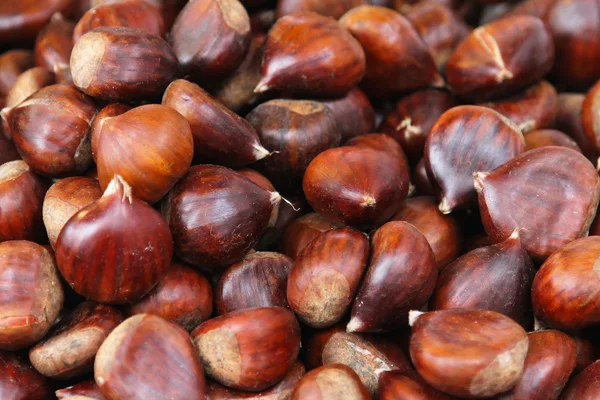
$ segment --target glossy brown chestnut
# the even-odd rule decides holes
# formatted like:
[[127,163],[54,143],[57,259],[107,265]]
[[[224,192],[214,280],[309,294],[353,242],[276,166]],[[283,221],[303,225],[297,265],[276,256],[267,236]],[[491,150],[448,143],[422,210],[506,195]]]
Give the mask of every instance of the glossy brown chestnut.
[[300,345],[300,328],[292,312],[278,307],[269,307],[240,310],[209,320],[198,327],[191,333],[206,372],[211,378],[228,387],[239,390],[260,391],[280,381],[293,364],[298,354]]
[[365,5],[349,10],[340,20],[340,24],[349,30],[362,46],[365,52],[366,60],[366,73],[361,85],[370,96],[380,97],[400,94],[432,86],[441,87],[445,84],[439,74],[429,49],[407,19],[398,13],[385,7]]
[[515,386],[522,374],[528,349],[528,337],[522,327],[504,315],[491,311],[460,309],[452,309],[425,313],[413,311],[410,316],[412,331],[410,342],[410,353],[412,361],[420,375],[433,387],[445,393],[463,398],[481,398],[493,396],[508,390]]
[[160,96],[169,84],[177,77],[179,70],[177,58],[167,43],[161,38],[139,29],[133,28],[109,28],[98,28],[84,35],[76,42],[71,55],[70,66],[74,85],[88,95],[106,100],[125,101],[144,100]]
[[190,74],[200,80],[225,77],[235,70],[243,59],[249,47],[251,38],[250,23],[249,17],[245,8],[238,0],[190,0],[177,17],[170,34],[170,43],[185,73]]
[[0,397],[4,400],[46,400],[52,398],[52,388],[49,380],[34,369],[26,358],[18,353],[8,352],[0,352]]
[[59,268],[64,278],[75,291],[88,299],[104,303],[120,304],[137,300],[150,291],[165,274],[170,263],[173,252],[173,242],[168,226],[158,212],[145,203],[132,195],[131,188],[120,176],[116,175],[108,186],[102,197],[80,210],[67,221],[58,237],[56,244],[56,257]]
[[249,168],[244,168],[246,169],[242,169],[235,171],[242,175],[246,177],[259,186],[265,190],[270,191],[275,191],[275,188],[271,182],[264,175],[259,172]]
[[597,399],[600,392],[600,360],[598,360],[576,376],[568,385],[562,393],[561,400],[592,400]]
[[369,245],[367,237],[362,233],[351,228],[340,228],[325,232],[313,240],[306,246],[295,260],[287,282],[287,300],[301,321],[312,327],[319,328],[328,327],[339,321],[349,308],[357,290],[368,260],[369,252]]
[[487,233],[493,240],[500,241],[506,238],[517,228],[521,228],[520,236],[523,245],[531,256],[540,259],[544,259],[566,244],[578,238],[586,236],[596,212],[600,193],[600,180],[594,167],[581,153],[562,147],[551,146],[539,148],[526,152],[488,173],[474,173],[474,179],[478,194],[482,221]]
[[582,152],[578,144],[570,137],[561,131],[553,129],[543,129],[539,130],[531,131],[524,136],[526,145],[525,151],[536,149],[537,148],[551,146],[559,146],[569,148],[578,152]]
[[67,379],[83,375],[92,371],[95,356],[100,346],[112,330],[124,320],[121,313],[111,307],[90,302],[83,302],[74,311],[56,325],[43,340],[37,343],[29,352],[30,361],[36,370],[46,376],[56,379]]
[[372,238],[372,244],[373,250],[369,266],[353,304],[350,321],[347,327],[347,332],[383,331],[406,326],[408,311],[423,306],[427,301],[433,292],[437,276],[437,268],[434,255],[426,238],[416,227],[406,222],[398,221],[393,221],[387,223],[377,230]]
[[426,238],[433,251],[437,268],[440,272],[447,265],[458,257],[462,246],[462,230],[457,219],[451,215],[445,215],[440,212],[435,198],[428,196],[417,196],[405,200],[397,213],[393,216],[392,220],[397,221],[404,221],[416,227]]
[[576,354],[576,344],[569,336],[553,329],[528,333],[529,343],[528,353],[526,358],[522,377],[513,389],[497,397],[498,400],[557,400],[575,366]]
[[515,125],[502,115],[488,108],[476,106],[457,106],[444,113],[433,126],[425,144],[425,164],[429,177],[437,188],[440,200],[439,208],[442,213],[447,214],[457,209],[475,206],[477,199],[476,192],[473,182],[473,172],[490,171],[519,155],[525,148],[524,137]]
[[256,131],[266,149],[273,152],[270,157],[263,160],[260,164],[266,175],[276,186],[286,188],[292,185],[296,186],[300,182],[309,163],[319,154],[328,149],[339,146],[341,139],[341,135],[332,112],[322,103],[316,101],[276,99],[267,102],[260,105],[247,115],[247,119]]
[[190,168],[187,173],[174,187],[166,198],[162,205],[163,214],[172,231],[177,255],[183,260],[200,268],[212,272],[222,271],[228,266],[245,256],[259,240],[271,221],[273,210],[277,208],[282,197],[276,192],[266,191],[247,178],[232,170],[223,167],[211,165],[198,165]]
[[256,252],[248,254],[245,258],[229,267],[221,277],[215,289],[215,301],[217,310],[221,315],[244,308],[269,307],[280,307],[289,308],[286,292],[288,277],[292,267],[292,260],[284,255],[272,252]]
[[379,387],[379,400],[396,400],[400,399],[417,400],[451,400],[451,397],[447,396],[428,385],[424,382],[415,380],[405,375],[402,371],[393,370],[391,371],[385,371],[380,374],[378,383]]
[[94,365],[94,376],[102,394],[108,399],[129,399],[134,400],[163,399],[195,400],[204,398],[206,392],[203,368],[189,335],[184,329],[157,316],[146,314],[140,314],[127,319],[111,332],[98,351]]
[[74,29],[72,40],[74,44],[85,34],[97,28],[104,27],[117,27],[136,28],[144,30],[150,34],[157,36],[164,36],[165,30],[163,19],[158,9],[147,1],[141,0],[121,0],[121,1],[98,5],[94,7],[85,13],[78,22]]
[[335,99],[325,99],[321,102],[326,105],[332,112],[341,135],[341,142],[343,143],[352,138],[358,136],[374,131],[375,125],[375,116],[373,108],[368,98],[363,91],[357,88],[350,90],[346,96]]
[[29,50],[23,50],[19,49],[17,50],[10,50],[0,55],[0,96],[5,96],[13,85],[19,75],[34,66],[33,53]]
[[59,277],[53,257],[48,250],[41,246],[31,241],[8,241],[0,243],[0,287],[4,288],[0,293],[0,350],[16,350],[28,347],[40,340],[48,331],[58,316],[64,301],[64,296]]
[[55,71],[55,68],[61,69],[68,68],[71,53],[73,46],[72,36],[75,24],[66,19],[61,13],[55,13],[52,17],[47,26],[38,34],[34,48],[34,58],[37,65],[45,68],[51,71]]
[[[387,135],[379,133],[371,133],[369,134],[361,135],[353,138],[346,142],[345,146],[365,147],[380,151],[386,152],[400,162],[401,168],[401,174],[404,181],[404,171],[408,171],[408,162],[402,148],[394,139]],[[409,178],[407,174],[405,178]]]
[[435,190],[428,176],[425,164],[425,161],[423,157],[417,164],[413,171],[412,175],[411,180],[415,187],[416,193],[418,195],[428,196],[432,196],[435,194]]
[[367,400],[371,399],[370,394],[357,375],[352,369],[342,364],[333,364],[321,367],[307,373],[298,383],[290,395],[290,400],[317,399],[340,400]]
[[153,314],[178,324],[189,332],[201,323],[209,319],[213,310],[213,293],[211,285],[207,278],[197,271],[181,263],[172,262],[166,274],[152,290],[140,300],[126,307],[123,311],[126,317],[138,314]]
[[280,18],[283,16],[301,12],[306,12],[310,11],[328,17],[338,19],[352,8],[371,3],[366,0],[328,0],[324,1],[306,0],[280,0],[277,2],[276,17]]
[[286,201],[280,204],[277,214],[277,219],[273,222],[273,215],[267,229],[256,245],[254,250],[261,251],[272,250],[277,248],[277,243],[289,225],[296,219],[304,214],[308,211],[308,205],[302,192],[297,192],[286,195]]
[[255,162],[270,155],[269,151],[263,147],[257,134],[253,128],[247,121],[231,111],[197,85],[182,79],[170,84],[163,96],[162,104],[172,108],[184,116],[189,123],[194,141],[194,157],[197,162],[218,164],[234,168],[241,167]]
[[445,268],[438,278],[435,290],[429,305],[429,310],[436,310],[456,308],[464,308],[496,311],[511,318],[523,326],[526,330],[531,327],[533,320],[531,305],[531,286],[536,272],[533,264],[521,243],[518,227],[506,241],[473,250],[462,256]]
[[555,128],[565,133],[572,138],[579,146],[586,157],[596,163],[598,156],[598,151],[596,150],[595,143],[590,141],[583,127],[581,115],[582,113],[583,103],[585,99],[585,95],[577,93],[560,93],[558,97],[559,101],[559,111],[556,119]]
[[92,131],[93,151],[101,187],[105,189],[115,175],[120,175],[131,186],[133,194],[140,199],[152,203],[161,199],[186,172],[191,164],[193,155],[193,139],[189,124],[181,114],[169,107],[153,104],[138,107],[114,117],[109,115],[102,119],[96,118]]
[[597,152],[600,152],[600,83],[596,83],[588,92],[582,105],[581,118],[581,122],[584,130],[590,143],[594,145]]
[[438,118],[447,110],[457,105],[456,101],[452,95],[445,91],[433,89],[425,89],[406,96],[396,104],[394,109],[388,113],[378,131],[386,134],[392,137],[400,144],[413,164],[418,162],[423,156],[425,141],[432,127]]
[[309,242],[324,232],[331,229],[339,228],[343,225],[332,222],[326,219],[317,213],[309,213],[297,219],[290,224],[281,238],[279,245],[279,251],[293,259],[295,259]]
[[12,142],[5,136],[4,136],[2,127],[0,125],[0,166],[5,163],[12,161],[21,159],[21,158],[16,148]]
[[[155,6],[160,12],[164,20],[165,28],[169,30],[178,14],[184,6],[187,1],[185,0],[144,0],[147,2]],[[81,1],[90,3],[88,9],[102,4],[113,3],[123,1],[121,0],[81,0]]]
[[[25,71],[17,77],[13,85],[8,92],[6,96],[6,108],[11,109],[19,104],[33,94],[42,88],[51,85],[55,82],[54,74],[50,71],[42,67],[35,67]],[[3,115],[7,112],[3,110]]]
[[63,389],[57,390],[55,393],[59,400],[66,399],[70,399],[72,400],[83,397],[84,399],[105,400],[100,391],[96,383],[93,379],[91,379],[76,384]]
[[77,211],[98,199],[102,196],[102,191],[97,180],[85,177],[71,177],[60,180],[50,187],[45,196],[43,206],[43,215],[44,225],[52,248],[56,248],[56,241],[61,230],[66,223]]
[[475,29],[456,49],[449,59],[446,67],[447,81],[457,95],[469,100],[481,101],[501,97],[518,91],[539,80],[550,70],[554,61],[554,46],[550,34],[540,19],[525,15],[516,15],[500,19]]
[[5,44],[29,44],[33,42],[37,34],[46,24],[54,13],[68,11],[72,4],[73,0],[48,0],[41,3],[37,0],[9,0],[2,2],[0,9],[0,43]]
[[96,106],[93,100],[70,85],[58,84],[41,89],[10,111],[7,119],[14,142],[24,160],[39,174],[50,177],[59,177],[77,174],[83,174],[89,168],[93,161],[90,142],[91,138],[90,123],[96,112]]
[[365,54],[359,42],[345,29],[332,18],[322,16],[312,12],[303,12],[279,18],[269,33],[266,40],[261,73],[262,77],[254,92],[260,93],[268,91],[284,91],[300,95],[326,97],[343,96],[359,83],[365,73]]
[[[93,156],[96,157],[98,153],[98,142],[97,144],[98,135],[93,135],[94,131],[101,131],[101,124],[105,119],[115,117],[120,115],[134,108],[134,106],[126,104],[120,103],[113,103],[106,106],[99,110],[93,120],[91,125],[92,131],[91,143],[92,151]],[[97,173],[96,178],[97,180]]]

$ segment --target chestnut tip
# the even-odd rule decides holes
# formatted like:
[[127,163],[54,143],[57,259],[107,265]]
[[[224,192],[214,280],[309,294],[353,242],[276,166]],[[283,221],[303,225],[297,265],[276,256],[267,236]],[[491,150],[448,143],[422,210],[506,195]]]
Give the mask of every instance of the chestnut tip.
[[356,332],[360,332],[364,327],[364,322],[358,318],[357,317],[353,317],[349,322],[346,327],[346,332],[351,333]]
[[407,141],[414,136],[421,135],[422,133],[422,128],[419,126],[413,126],[411,117],[406,117],[395,127],[396,131],[400,131],[404,128],[404,136]]
[[443,214],[446,215],[451,213],[453,209],[448,203],[448,201],[446,197],[442,197],[440,202],[438,206],[439,211]]
[[408,319],[409,325],[410,326],[412,327],[419,317],[425,313],[420,311],[414,310],[410,310],[409,313]]
[[474,182],[474,186],[477,192],[480,193],[483,191],[483,183],[484,179],[490,174],[487,172],[474,172],[473,174]]
[[599,156],[596,162],[596,170],[600,172],[600,158]]
[[14,107],[5,107],[0,110],[0,115],[3,121],[7,123],[8,121],[8,117],[13,108]]
[[50,23],[53,23],[61,21],[65,21],[66,19],[63,14],[59,11],[57,12],[56,12],[51,16]]
[[534,331],[542,331],[548,329],[548,326],[537,318],[537,317],[534,316]]
[[132,196],[132,189],[130,185],[119,175],[114,175],[112,179],[108,185],[103,195],[103,197],[115,194],[121,192],[123,193],[121,201],[124,202],[126,199],[131,205],[133,201]]
[[511,79],[514,77],[512,72],[507,69],[501,54],[500,49],[495,39],[486,31],[484,26],[474,29],[473,33],[476,38],[489,53],[493,60],[496,64],[498,68],[498,71],[495,76],[496,81],[500,83],[506,80]]
[[69,68],[69,65],[62,63],[56,63],[53,68],[53,72],[56,74],[58,74],[65,70]]
[[258,94],[262,93],[267,92],[270,88],[267,82],[269,82],[267,80],[263,78],[258,84],[255,88],[253,92]]
[[533,130],[536,125],[536,121],[532,119],[530,119],[518,125],[517,128],[522,134],[526,133],[532,130]]
[[270,152],[265,148],[257,142],[253,144],[252,154],[254,155],[256,161],[260,160],[266,157],[271,155],[272,153]]
[[376,199],[373,196],[369,195],[364,195],[363,197],[363,201],[360,203],[361,207],[365,208],[370,207],[375,207],[376,203]]

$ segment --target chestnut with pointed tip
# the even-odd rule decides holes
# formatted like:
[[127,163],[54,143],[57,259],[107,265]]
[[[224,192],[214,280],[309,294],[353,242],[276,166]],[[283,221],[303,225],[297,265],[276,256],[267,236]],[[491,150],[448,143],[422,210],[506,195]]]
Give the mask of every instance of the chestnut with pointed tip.
[[341,135],[341,142],[343,143],[354,137],[364,135],[375,130],[375,114],[372,106],[366,94],[358,88],[354,88],[343,97],[332,99],[323,99],[322,103],[326,105],[332,112]]
[[593,400],[597,399],[600,392],[600,360],[598,360],[576,376],[570,382],[562,393],[561,400]]
[[47,26],[38,34],[34,48],[34,58],[37,65],[45,68],[51,71],[55,71],[55,68],[63,69],[68,66],[73,45],[72,37],[75,24],[67,19],[60,13],[56,13],[52,17]]
[[288,226],[279,243],[279,251],[295,260],[307,244],[322,233],[328,230],[342,227],[342,225],[328,220],[317,213],[309,213],[295,220]]
[[595,168],[582,154],[568,148],[552,146],[531,150],[518,156],[490,172],[474,174],[474,180],[478,195],[482,222],[488,235],[495,241],[505,240],[517,227],[521,229],[520,236],[523,245],[531,256],[538,259],[544,259],[571,241],[587,235],[597,209],[600,195],[600,179]]
[[2,97],[6,96],[10,89],[20,74],[33,67],[34,67],[34,59],[32,51],[23,49],[15,49],[4,52],[0,56],[0,96]]
[[47,23],[56,12],[67,12],[72,6],[73,0],[47,0],[41,3],[37,0],[20,0],[16,1],[10,0],[3,2],[0,8],[0,42],[4,45],[28,45],[32,43],[38,33]]
[[52,72],[43,67],[34,67],[25,71],[19,75],[8,92],[5,100],[6,102],[5,107],[11,109],[19,104],[42,88],[51,85],[55,83],[55,77]]
[[342,364],[331,364],[311,371],[304,376],[297,384],[291,394],[289,400],[319,399],[338,400],[370,400],[371,396],[366,388],[362,383],[356,373],[350,368]]
[[578,144],[570,137],[561,131],[553,129],[541,129],[528,132],[524,137],[526,145],[525,151],[532,150],[536,148],[551,146],[559,146],[569,148],[578,152],[582,152]]
[[327,231],[317,237],[306,246],[295,260],[287,282],[287,299],[290,306],[298,316],[300,320],[311,327],[320,328],[328,327],[339,321],[349,308],[357,290],[368,260],[369,252],[369,245],[367,237],[362,233],[351,228],[340,228]]
[[104,303],[121,304],[138,300],[152,289],[167,272],[173,253],[173,241],[168,226],[159,213],[144,202],[133,196],[131,186],[117,174],[111,181],[102,197],[80,210],[68,220],[59,235],[56,244],[56,257],[59,268],[66,281],[78,293],[91,300]]
[[265,47],[261,73],[262,77],[254,91],[258,93],[269,91],[283,91],[300,95],[324,97],[344,96],[361,81],[365,72],[365,54],[359,42],[333,18],[322,16],[313,12],[302,12],[279,18],[268,34]]
[[528,348],[528,336],[521,326],[506,316],[492,311],[461,309],[450,309],[423,313],[412,310],[409,318],[412,329],[410,341],[410,354],[414,365],[421,376],[433,387],[445,393],[462,398],[482,398],[494,396],[513,388],[522,375]]
[[85,381],[77,383],[71,386],[56,391],[55,394],[59,400],[65,399],[69,399],[74,400],[73,398],[82,397],[86,399],[105,400],[104,396],[101,394],[97,384],[93,379],[90,379]]
[[203,367],[188,333],[182,328],[157,316],[146,314],[140,314],[127,319],[111,332],[98,351],[94,365],[94,376],[101,392],[107,399],[128,399],[132,400],[163,399],[194,400],[205,398],[206,391]]
[[436,390],[421,380],[416,380],[406,375],[401,371],[394,370],[390,371],[385,371],[380,374],[378,383],[379,389],[379,400],[396,400],[400,399],[429,400],[451,400],[452,398]]
[[11,400],[46,400],[52,398],[53,391],[51,382],[45,377],[37,372],[26,357],[18,353],[12,352],[0,352],[0,393],[2,399]]
[[291,311],[277,307],[268,307],[239,310],[210,320],[200,325],[191,333],[206,372],[213,379],[226,386],[237,390],[260,391],[272,386],[283,378],[296,359],[300,346],[300,327]]

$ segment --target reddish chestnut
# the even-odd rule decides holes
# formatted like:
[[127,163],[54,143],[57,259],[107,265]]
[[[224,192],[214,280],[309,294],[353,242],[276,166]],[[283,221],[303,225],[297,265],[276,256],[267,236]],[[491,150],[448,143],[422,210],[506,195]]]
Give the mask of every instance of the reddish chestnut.
[[591,143],[595,146],[597,152],[600,152],[600,83],[596,83],[588,92],[582,105],[581,118],[581,123],[589,141]]
[[295,259],[309,242],[324,232],[331,229],[340,228],[341,224],[334,223],[326,219],[317,213],[309,213],[295,220],[289,225],[280,241],[279,251],[293,259]]
[[328,340],[335,334],[341,332],[346,332],[347,320],[341,320],[341,321],[327,328],[321,329],[304,329],[303,331],[302,346],[300,354],[300,358],[305,364],[308,370],[313,370],[323,365],[322,356],[323,350]]
[[365,4],[369,4],[369,1],[365,0],[328,0],[324,1],[304,0],[280,0],[277,2],[276,17],[280,18],[283,16],[301,12],[311,11],[321,15],[338,19],[346,12],[351,9]]
[[21,159],[21,158],[16,148],[12,142],[3,134],[3,130],[0,124],[0,166],[5,163],[12,161]]
[[38,33],[46,24],[54,13],[67,11],[72,5],[72,0],[48,0],[41,3],[37,0],[20,0],[18,1],[10,0],[3,2],[0,8],[0,43],[5,44],[27,44],[32,43]]
[[375,127],[375,116],[373,108],[368,98],[362,90],[355,88],[349,92],[346,96],[335,99],[323,100],[322,103],[326,105],[332,112],[341,135],[341,142],[343,143],[354,137],[366,134],[373,131]]
[[[55,77],[52,72],[42,67],[34,67],[20,74],[6,95],[6,108],[10,109],[16,106],[33,94],[42,88],[51,85],[55,82]],[[7,110],[3,110],[3,115],[10,111]]]
[[556,120],[555,128],[565,133],[575,141],[581,149],[582,153],[589,159],[596,163],[599,154],[596,149],[595,142],[590,141],[583,127],[581,115],[582,115],[583,105],[586,95],[575,93],[560,93],[558,97],[559,101],[559,111]]
[[593,400],[597,399],[600,393],[600,360],[598,360],[576,376],[568,385],[561,395],[561,400]]
[[17,353],[9,352],[0,352],[0,397],[4,400],[46,400],[52,398],[52,391],[51,384],[48,379],[36,371],[25,357]]
[[93,379],[91,379],[76,384],[63,389],[57,390],[55,393],[59,400],[65,399],[69,399],[73,400],[78,398],[76,397],[83,397],[84,399],[105,400],[104,396],[101,394],[97,384]]
[[554,146],[559,146],[569,148],[576,151],[581,152],[579,145],[570,137],[561,131],[553,129],[543,129],[539,130],[531,131],[525,135],[526,151],[541,147]]
[[416,194],[420,195],[431,196],[435,195],[435,190],[432,183],[428,176],[424,159],[421,159],[418,163],[413,172],[412,177],[412,181],[415,186]]
[[33,67],[34,65],[33,53],[28,50],[10,50],[0,55],[0,96],[4,97],[8,92],[20,74]]
[[51,71],[55,71],[55,68],[61,69],[68,68],[71,53],[73,46],[72,37],[75,24],[69,21],[60,13],[56,13],[52,17],[47,26],[38,34],[34,49],[34,55],[36,64]]
[[324,366],[309,372],[300,380],[290,395],[290,400],[317,399],[340,400],[369,400],[371,397],[368,391],[354,371],[348,367],[342,364],[333,364]]
[[404,375],[403,371],[385,371],[380,374],[378,383],[379,387],[379,400],[386,400],[409,399],[428,400],[450,400],[451,398],[438,391],[420,380],[418,381]]

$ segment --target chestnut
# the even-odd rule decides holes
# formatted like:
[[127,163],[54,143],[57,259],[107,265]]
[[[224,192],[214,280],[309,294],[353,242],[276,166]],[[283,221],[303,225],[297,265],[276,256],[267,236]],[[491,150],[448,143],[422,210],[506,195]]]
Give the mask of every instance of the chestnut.
[[451,400],[451,397],[445,395],[420,380],[418,381],[407,376],[401,371],[395,370],[390,371],[383,371],[379,376],[378,387],[379,385],[379,400],[386,400],[409,399],[430,400]]
[[281,380],[293,364],[298,354],[300,345],[300,328],[292,312],[278,307],[269,307],[238,310],[204,322],[191,333],[206,372],[211,378],[224,385],[237,390],[260,391],[265,389]]
[[286,201],[280,203],[279,210],[277,210],[277,217],[274,221],[274,214],[272,217],[269,226],[254,248],[256,251],[263,251],[276,249],[279,240],[289,225],[300,216],[306,213],[308,205],[302,192],[294,191],[296,192],[286,195]]
[[5,163],[12,161],[21,159],[21,158],[16,148],[12,142],[3,134],[3,130],[0,124],[0,166]]
[[322,366],[323,364],[322,356],[323,350],[328,340],[335,334],[341,332],[346,332],[347,319],[343,319],[337,323],[327,328],[319,329],[303,329],[302,345],[299,358],[303,361],[306,366],[307,370],[312,370]]
[[279,243],[279,251],[293,259],[296,259],[300,253],[309,242],[324,232],[331,229],[339,228],[343,225],[332,222],[326,219],[317,213],[309,213],[293,221],[286,229]]
[[98,172],[98,178],[101,186],[104,190],[115,175],[120,175],[131,186],[132,192],[137,198],[152,203],[161,199],[186,172],[191,164],[193,155],[193,138],[189,123],[181,114],[169,107],[152,104],[140,106],[116,116],[97,117],[92,130],[93,152]]
[[556,119],[555,128],[571,137],[578,145],[581,149],[581,152],[589,159],[596,163],[599,154],[594,141],[590,141],[583,127],[581,115],[583,110],[583,105],[586,96],[578,93],[560,93],[558,97],[559,101],[559,111]]
[[341,142],[343,143],[354,137],[364,135],[374,130],[375,126],[375,114],[372,106],[368,98],[364,92],[357,88],[354,88],[343,97],[332,99],[323,99],[322,103],[326,105],[332,112],[336,122],[337,127],[341,135]]
[[357,375],[352,369],[342,364],[333,364],[321,367],[307,373],[296,385],[290,396],[289,400],[317,399],[340,400],[369,400],[371,397],[366,387],[362,384]]
[[339,228],[325,232],[313,240],[306,246],[295,260],[287,282],[287,299],[290,306],[298,316],[301,321],[312,327],[319,328],[328,327],[339,321],[350,307],[366,266],[369,254],[369,245],[367,237],[362,233],[351,228]]
[[340,24],[351,32],[362,46],[365,52],[366,61],[366,73],[361,85],[370,96],[381,97],[396,95],[432,86],[437,87],[443,87],[444,83],[437,69],[428,47],[408,20],[398,13],[385,7],[365,5],[354,8],[346,13],[340,20]]
[[541,147],[554,146],[559,146],[569,148],[578,152],[582,152],[578,144],[570,137],[561,131],[553,129],[541,129],[528,132],[525,136],[526,151]]
[[365,73],[365,54],[359,42],[333,18],[321,16],[313,12],[301,12],[279,18],[267,35],[261,72],[262,77],[254,91],[258,93],[269,91],[283,91],[300,95],[324,97],[344,96],[359,83]]
[[280,0],[277,2],[276,17],[280,18],[283,16],[301,12],[311,11],[321,15],[338,19],[346,12],[355,7],[371,3],[366,0],[328,0],[324,1],[304,0]]
[[98,400],[105,400],[104,396],[101,394],[97,384],[93,379],[91,379],[81,382],[69,387],[58,390],[55,393],[59,400],[66,399],[77,400],[77,398],[91,399]]
[[204,398],[206,392],[203,368],[189,335],[184,329],[157,316],[146,314],[140,314],[127,319],[111,332],[98,351],[94,365],[94,376],[101,392],[107,399],[129,399],[133,400],[162,399],[195,400]]
[[424,158],[417,163],[417,164],[413,171],[412,177],[411,179],[415,187],[416,193],[417,195],[428,196],[432,196],[435,194],[435,190],[428,176]]
[[[98,152],[98,142],[99,135],[93,135],[94,131],[99,132],[102,126],[101,123],[106,119],[118,116],[123,114],[133,109],[135,107],[129,104],[117,103],[113,103],[101,108],[93,119],[91,123],[92,134],[91,137],[91,145],[92,155],[97,158]],[[98,179],[96,170],[95,179]]]
[[15,240],[0,243],[0,273],[3,278],[2,285],[4,289],[0,298],[0,314],[2,318],[0,322],[0,350],[16,350],[28,347],[40,340],[48,331],[58,316],[63,306],[64,296],[56,266],[53,256],[48,250],[37,244],[28,241]]
[[38,34],[34,48],[34,58],[37,65],[45,68],[51,71],[55,71],[55,68],[62,70],[68,67],[71,53],[73,46],[72,37],[75,24],[66,19],[61,13],[55,13],[52,17],[47,26]]
[[126,317],[138,314],[153,314],[178,324],[189,332],[201,323],[209,319],[213,309],[213,293],[211,285],[207,278],[197,271],[181,263],[172,262],[166,274],[152,290],[140,300],[124,308],[123,312]]
[[400,173],[403,179],[399,186],[403,187],[404,178],[408,179],[408,170],[409,168],[407,159],[402,148],[394,139],[387,135],[379,133],[371,133],[369,134],[361,135],[348,140],[345,144],[345,146],[365,147],[380,151],[386,152],[393,157],[400,163],[401,169]]
[[598,360],[576,376],[566,387],[561,396],[561,400],[595,400],[600,392],[600,360]]
[[586,236],[597,210],[600,193],[600,180],[594,167],[582,154],[568,148],[552,146],[531,150],[518,156],[490,172],[474,173],[474,180],[479,199],[481,219],[488,235],[495,241],[505,240],[517,228],[521,228],[520,235],[522,244],[531,256],[537,259],[544,259],[557,250],[575,239]]
[[0,213],[3,217],[0,221],[0,242],[11,240],[35,240],[41,238],[43,231],[42,209],[45,194],[48,187],[46,182],[41,179],[31,171],[29,166],[23,160],[16,160],[0,165]]
[[534,16],[542,19],[557,0],[526,0],[516,5],[505,15],[529,15]]
[[414,365],[421,376],[433,387],[445,393],[462,398],[481,398],[494,396],[513,388],[522,375],[528,348],[528,336],[521,326],[506,316],[492,311],[461,309],[451,309],[424,313],[413,311],[409,317],[412,328],[412,334],[410,338],[410,355]]
[[167,43],[161,38],[140,29],[132,28],[102,27],[84,35],[76,42],[71,54],[70,67],[74,85],[88,95],[106,100],[121,101],[129,101],[142,100],[159,96],[176,77],[179,72],[179,65],[175,55]]
[[[8,110],[3,109],[3,115],[10,111],[9,110],[18,105],[33,94],[42,88],[51,85],[55,82],[54,74],[50,71],[42,67],[35,67],[25,71],[17,77],[13,85],[8,92],[6,96],[6,107]],[[12,132],[9,132],[12,138]]]
[[35,370],[26,358],[18,353],[10,352],[0,352],[0,394],[3,400],[46,400],[52,398],[52,387],[50,381]]
[[450,57],[446,66],[446,72],[448,83],[457,95],[468,100],[481,101],[502,97],[523,89],[543,77],[552,67],[554,60],[554,45],[550,34],[542,21],[538,18],[526,15],[515,15],[494,21],[476,29],[461,42]]
[[57,84],[41,89],[10,111],[7,119],[13,139],[17,148],[25,161],[30,165],[33,170],[42,175],[54,178],[85,173],[92,163],[90,123],[96,112],[96,106],[93,100],[70,85]]
[[[144,0],[148,3],[156,7],[164,20],[164,25],[167,30],[170,29],[177,15],[184,6],[187,0]],[[88,9],[104,4],[114,3],[124,1],[122,0],[78,0],[84,3],[84,7],[85,11],[78,17],[81,17]],[[86,8],[85,5],[86,1],[88,3]]]
[[587,93],[584,101],[582,105],[581,116],[581,122],[584,130],[590,143],[594,145],[597,152],[600,152],[600,129],[598,125],[600,119],[598,115],[600,112],[600,83],[596,83]]
[[249,17],[245,8],[238,0],[190,0],[179,14],[173,25],[170,35],[170,43],[185,73],[190,75],[199,80],[208,80],[212,78],[224,78],[234,71],[244,57],[249,47],[251,38],[250,23]]
[[83,302],[72,313],[58,322],[45,338],[29,350],[29,358],[35,369],[44,375],[56,379],[67,379],[83,375],[92,371],[95,356],[101,344],[112,330],[124,320],[121,313],[111,307],[90,302]]
[[477,106],[459,106],[446,111],[432,127],[425,144],[425,164],[429,178],[438,189],[440,201],[439,210],[446,215],[456,209],[469,208],[475,205],[477,200],[477,193],[473,184],[473,172],[490,171],[519,155],[524,149],[525,145],[523,136],[516,126],[500,114],[488,108]]
[[72,5],[72,0],[48,0],[41,3],[37,0],[9,0],[3,2],[0,12],[0,43],[5,44],[28,44],[32,43],[38,33],[46,24],[56,12],[66,12]]
[[120,304],[137,300],[150,291],[166,273],[173,253],[173,242],[168,226],[159,213],[144,202],[133,196],[131,186],[117,174],[110,183],[101,198],[81,209],[68,220],[59,235],[56,244],[56,257],[58,266],[64,278],[75,291],[88,299],[103,303]]
[[2,97],[6,96],[18,77],[24,72],[34,66],[34,59],[33,54],[30,50],[18,49],[10,50],[0,55],[0,96]]
[[375,232],[372,238],[372,252],[370,264],[353,303],[350,321],[347,326],[347,332],[383,331],[405,326],[409,310],[423,306],[427,301],[433,292],[437,276],[437,269],[433,252],[425,236],[415,227],[407,222],[393,221],[385,224]]
[[162,104],[172,108],[184,116],[189,123],[193,137],[194,145],[194,156],[197,162],[214,163],[234,168],[250,164],[270,155],[269,151],[263,147],[257,134],[253,128],[247,121],[228,109],[197,85],[182,79],[173,82],[169,85],[163,96]]

